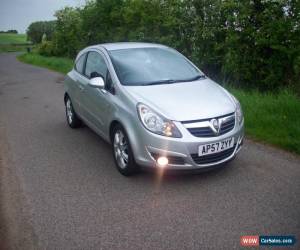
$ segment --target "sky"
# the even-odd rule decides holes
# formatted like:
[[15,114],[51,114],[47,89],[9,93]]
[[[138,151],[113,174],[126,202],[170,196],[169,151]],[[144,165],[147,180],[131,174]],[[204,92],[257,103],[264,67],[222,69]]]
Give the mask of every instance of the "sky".
[[74,6],[72,7],[83,5],[85,2],[85,0],[0,0],[0,30],[16,29],[20,33],[25,33],[27,28],[29,24],[35,21],[54,20],[54,16],[55,11],[62,8],[66,6]]

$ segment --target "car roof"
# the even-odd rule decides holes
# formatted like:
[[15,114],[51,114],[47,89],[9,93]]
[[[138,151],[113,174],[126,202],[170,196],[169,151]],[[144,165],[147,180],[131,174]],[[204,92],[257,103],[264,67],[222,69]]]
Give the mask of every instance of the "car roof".
[[166,48],[166,46],[158,44],[152,43],[131,42],[130,42],[120,42],[116,43],[108,43],[91,46],[91,47],[95,48],[100,47],[104,48],[109,51],[116,50],[126,49],[139,48],[147,48],[152,47]]

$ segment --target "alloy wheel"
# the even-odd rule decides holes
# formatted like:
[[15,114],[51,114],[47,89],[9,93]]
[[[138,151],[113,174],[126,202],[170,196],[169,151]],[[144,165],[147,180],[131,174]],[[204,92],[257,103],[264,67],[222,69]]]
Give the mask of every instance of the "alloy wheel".
[[72,105],[70,99],[68,99],[66,103],[66,109],[67,117],[69,124],[71,124],[73,120],[73,112]]
[[128,155],[128,143],[126,139],[126,138],[121,130],[117,130],[114,136],[114,152],[117,163],[121,169],[125,169],[127,167],[128,163],[129,156]]

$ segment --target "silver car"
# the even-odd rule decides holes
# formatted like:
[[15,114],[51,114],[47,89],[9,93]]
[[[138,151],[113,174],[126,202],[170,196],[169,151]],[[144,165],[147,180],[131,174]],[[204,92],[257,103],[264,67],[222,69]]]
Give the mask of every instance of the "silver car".
[[68,124],[72,128],[80,127],[82,122],[111,144],[113,155],[117,168],[122,174],[127,176],[137,172],[140,166],[159,169],[178,170],[195,170],[213,168],[233,159],[242,147],[244,133],[244,120],[241,107],[237,99],[226,90],[203,74],[191,61],[175,50],[162,45],[146,43],[112,43],[92,46],[84,49],[77,56],[74,67],[68,74],[65,81],[65,92],[64,99]]

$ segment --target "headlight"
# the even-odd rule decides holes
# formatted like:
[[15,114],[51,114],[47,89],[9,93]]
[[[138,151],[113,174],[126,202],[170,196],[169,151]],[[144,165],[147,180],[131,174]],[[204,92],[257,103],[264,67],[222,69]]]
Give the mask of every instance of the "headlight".
[[174,123],[158,114],[147,106],[141,103],[140,102],[137,106],[138,114],[141,121],[145,128],[152,132],[156,134],[162,135],[170,137],[181,138],[182,136],[180,132]]
[[241,106],[238,100],[232,95],[233,98],[236,104],[236,114],[239,125],[241,125],[241,124],[243,120],[243,114]]
[[236,110],[237,118],[237,119],[239,123],[240,126],[243,120],[243,114],[240,103],[238,101]]

